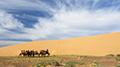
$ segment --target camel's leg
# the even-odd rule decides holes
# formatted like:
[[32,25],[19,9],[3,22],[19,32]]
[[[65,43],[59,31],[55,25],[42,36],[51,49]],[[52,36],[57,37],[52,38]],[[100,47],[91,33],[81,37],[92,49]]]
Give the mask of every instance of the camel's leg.
[[47,54],[44,54],[44,58],[46,55]]
[[26,54],[23,54],[23,58],[25,55]]
[[34,53],[33,56],[34,58]]
[[31,58],[31,53],[30,56]]
[[29,57],[30,54],[29,53],[25,54]]
[[48,53],[48,56],[50,56],[50,53]]
[[38,54],[38,57],[40,57],[40,54]]

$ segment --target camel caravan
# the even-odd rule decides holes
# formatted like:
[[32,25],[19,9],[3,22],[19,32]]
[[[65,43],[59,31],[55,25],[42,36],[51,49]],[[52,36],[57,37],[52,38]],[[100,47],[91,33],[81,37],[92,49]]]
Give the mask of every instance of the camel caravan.
[[24,55],[23,56],[29,55],[27,56],[29,57],[33,56],[34,58],[34,55],[38,55],[39,58],[41,54],[41,56],[46,56],[47,53],[49,57],[50,55],[50,54],[48,50],[48,48],[45,52],[45,50],[40,50],[40,52],[32,50],[21,50],[21,53],[18,55],[20,56]]

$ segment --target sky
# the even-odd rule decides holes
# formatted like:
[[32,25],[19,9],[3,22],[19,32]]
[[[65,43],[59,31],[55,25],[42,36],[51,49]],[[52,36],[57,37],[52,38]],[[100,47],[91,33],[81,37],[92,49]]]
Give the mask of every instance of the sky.
[[120,32],[120,0],[0,0],[0,47],[2,47],[16,44],[33,41],[44,40],[53,40],[64,39],[80,37],[92,36],[97,35],[109,33]]

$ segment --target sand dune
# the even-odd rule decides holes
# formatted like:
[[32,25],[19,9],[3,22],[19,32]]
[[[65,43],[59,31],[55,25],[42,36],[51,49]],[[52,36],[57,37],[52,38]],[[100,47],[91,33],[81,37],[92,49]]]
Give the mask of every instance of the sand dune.
[[57,55],[74,55],[72,54],[77,55],[88,55],[103,56],[109,54],[120,54],[120,32],[116,33],[112,33],[100,35],[93,36],[87,37],[74,38],[70,39],[58,40],[40,41],[36,41],[24,43],[10,46],[0,48],[0,56],[15,56],[19,54],[21,50],[35,50],[39,51],[43,49],[47,49],[47,47],[52,55],[54,54]]

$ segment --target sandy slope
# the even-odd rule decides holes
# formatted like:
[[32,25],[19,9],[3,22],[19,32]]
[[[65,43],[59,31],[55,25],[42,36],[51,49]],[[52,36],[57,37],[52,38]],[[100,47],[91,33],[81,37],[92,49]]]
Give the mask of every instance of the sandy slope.
[[73,55],[73,54],[77,55],[75,54],[80,55],[91,55],[102,56],[108,54],[120,54],[120,32],[116,33],[114,33],[99,35],[87,37],[74,38],[70,39],[59,40],[43,41],[37,41],[24,43],[10,46],[0,48],[0,56],[14,56],[19,54],[21,50],[27,49],[31,50],[35,50],[40,51],[38,50],[46,49],[48,48],[51,54],[66,55]]

